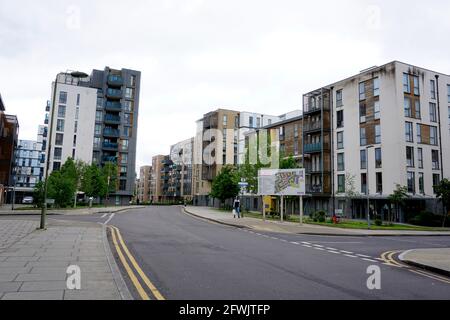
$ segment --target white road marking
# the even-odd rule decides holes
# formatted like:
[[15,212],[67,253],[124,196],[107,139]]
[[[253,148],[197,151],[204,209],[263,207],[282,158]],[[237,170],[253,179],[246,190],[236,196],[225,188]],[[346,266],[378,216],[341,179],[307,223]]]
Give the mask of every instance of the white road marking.
[[363,258],[361,259],[366,261],[378,263],[378,261],[371,259],[367,258]]
[[312,246],[308,245],[302,245],[303,247],[312,248]]
[[106,225],[112,220],[115,215],[115,213],[112,213],[110,216],[103,224]]
[[335,254],[340,254],[340,252],[329,250],[327,250],[327,252]]
[[108,215],[106,213],[102,215],[101,218],[104,218]]
[[328,247],[326,249],[334,251],[338,251],[339,250],[334,248]]
[[365,258],[370,258],[372,257],[367,255],[361,254],[356,254],[357,256]]
[[297,245],[301,245],[297,242],[289,242],[292,244]]
[[357,258],[357,256],[349,254],[345,254],[343,255],[349,257],[353,258]]
[[309,245],[311,245],[311,243],[307,242],[302,242],[302,244]]
[[325,249],[318,247],[314,247],[314,249],[322,251],[325,251]]
[[325,246],[314,244],[313,245],[313,246],[321,248],[322,248]]
[[350,254],[350,255],[354,253],[349,251],[340,250],[341,252],[346,254]]

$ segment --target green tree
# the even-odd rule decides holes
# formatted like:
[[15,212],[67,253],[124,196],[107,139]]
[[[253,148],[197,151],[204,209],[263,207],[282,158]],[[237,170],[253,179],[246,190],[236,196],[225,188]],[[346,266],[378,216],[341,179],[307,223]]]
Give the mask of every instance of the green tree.
[[44,201],[44,182],[40,181],[35,186],[33,192],[33,196],[34,202],[36,207],[41,208],[43,207]]
[[450,180],[446,179],[442,179],[438,185],[434,186],[434,189],[436,193],[437,198],[441,201],[444,207],[444,212],[443,225],[441,226],[445,227],[446,219],[447,218],[450,207]]
[[93,164],[85,167],[81,181],[81,190],[85,193],[87,197],[91,197],[95,198],[98,197],[102,198],[106,196],[107,192],[107,180],[103,175],[102,171],[97,165]]
[[232,166],[227,165],[222,168],[221,172],[217,175],[213,181],[212,186],[212,190],[210,194],[212,197],[220,200],[222,205],[228,199],[236,197],[239,193],[240,189],[238,185],[239,180],[239,176],[235,168]]
[[60,170],[54,171],[51,174],[48,179],[48,197],[54,199],[56,206],[61,207],[66,207],[71,205],[77,188],[77,182],[79,178],[78,173],[75,162],[70,158],[68,158],[61,168]]
[[[408,190],[406,186],[402,186],[398,184],[397,183],[395,191],[390,195],[389,195],[388,199],[395,207],[395,211],[398,217],[399,213],[400,207],[404,205],[408,196]],[[388,218],[390,224],[392,220],[392,217],[389,209],[389,216]]]
[[280,158],[280,169],[294,169],[299,168],[298,164],[292,155],[291,156],[285,157]]
[[106,191],[104,191],[103,189],[101,193],[103,194],[103,190],[105,194],[101,197],[107,196],[105,197],[108,198],[110,193],[114,193],[118,188],[118,178],[117,180],[118,173],[118,169],[117,164],[111,162],[107,162],[103,167],[101,171],[101,175],[103,180],[103,182],[106,187]]

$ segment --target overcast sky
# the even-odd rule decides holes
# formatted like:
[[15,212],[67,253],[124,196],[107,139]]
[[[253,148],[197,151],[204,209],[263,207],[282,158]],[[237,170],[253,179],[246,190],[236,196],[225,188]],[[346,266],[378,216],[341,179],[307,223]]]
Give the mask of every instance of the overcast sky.
[[195,132],[195,121],[207,112],[220,107],[278,115],[301,107],[301,94],[355,74],[365,68],[398,60],[450,74],[450,1],[373,1],[349,0],[345,1],[253,0],[132,0],[128,1],[100,0],[77,1],[45,0],[0,0],[0,90],[8,113],[19,115],[20,139],[36,139],[37,127],[44,120],[44,106],[50,95],[51,83],[57,73],[68,69],[89,72],[94,68],[101,69],[105,67],[139,69],[142,73],[137,166],[151,163],[151,156],[158,154],[168,154],[170,145],[193,136]]

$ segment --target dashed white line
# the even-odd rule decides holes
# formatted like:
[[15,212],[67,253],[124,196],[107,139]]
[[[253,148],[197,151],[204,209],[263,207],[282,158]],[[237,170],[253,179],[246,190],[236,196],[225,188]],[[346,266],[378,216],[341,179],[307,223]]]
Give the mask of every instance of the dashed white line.
[[311,245],[311,243],[307,242],[302,242],[302,244],[309,245]]
[[328,250],[337,251],[339,250],[334,248],[328,247],[326,249]]
[[300,245],[300,243],[296,242],[289,242],[292,244],[296,245]]
[[340,250],[342,253],[351,255],[354,253],[349,251]]
[[335,254],[340,254],[340,252],[329,250],[327,250],[327,252]]
[[102,215],[101,218],[104,218],[108,215],[106,213]]
[[324,248],[324,246],[315,244],[313,244],[313,246],[321,248]]
[[304,245],[306,244],[302,245],[303,247],[312,248],[312,246],[308,245]]
[[373,262],[378,263],[378,261],[372,259],[366,258],[362,258],[362,260],[370,262]]
[[370,258],[372,257],[367,255],[361,254],[355,254],[358,256],[364,258]]
[[343,255],[349,257],[354,258],[359,258],[357,256],[349,254],[345,254]]
[[115,213],[112,213],[108,219],[104,222],[104,225],[106,225],[112,220],[115,215]]
[[325,251],[325,249],[318,247],[314,247],[314,249],[322,251]]

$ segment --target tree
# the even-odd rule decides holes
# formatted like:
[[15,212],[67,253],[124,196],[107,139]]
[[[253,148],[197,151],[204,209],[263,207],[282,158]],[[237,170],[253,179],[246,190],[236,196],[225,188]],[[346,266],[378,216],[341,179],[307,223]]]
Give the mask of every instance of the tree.
[[43,207],[44,203],[44,183],[41,181],[35,185],[33,192],[33,197],[36,207],[41,208]]
[[79,178],[77,169],[74,161],[70,158],[68,158],[61,168],[60,170],[54,171],[51,174],[48,179],[48,197],[54,199],[56,206],[61,207],[66,207],[71,205],[73,200],[74,195],[76,191],[77,182]]
[[299,167],[297,163],[293,157],[294,156],[288,156],[290,157],[286,157],[280,158],[280,169],[295,169]]
[[118,184],[117,186],[118,181],[117,177],[118,173],[118,169],[117,164],[111,162],[107,162],[104,166],[101,171],[101,173],[103,180],[106,185],[106,191],[105,196],[108,198],[109,193],[113,193],[114,192],[118,189]]
[[222,205],[227,199],[236,197],[239,193],[240,189],[238,185],[239,180],[239,176],[237,173],[236,169],[232,166],[227,165],[222,168],[221,172],[217,175],[213,181],[212,186],[212,190],[210,194],[212,197],[220,200]]
[[[404,206],[405,202],[408,197],[408,190],[406,186],[402,186],[398,184],[397,183],[396,188],[392,194],[388,197],[389,201],[395,205],[395,211],[397,216],[399,216],[399,210],[401,206]],[[389,212],[389,216],[388,218],[390,224],[392,216],[391,218],[390,209]]]
[[441,201],[444,207],[444,212],[443,225],[441,226],[445,227],[446,220],[450,206],[450,180],[446,179],[442,179],[438,185],[434,186],[434,189],[436,193],[437,198]]
[[102,198],[106,196],[107,192],[107,178],[104,177],[102,171],[97,165],[93,164],[84,168],[83,175],[81,181],[81,190],[85,193],[87,197],[94,197],[92,198],[98,197]]

